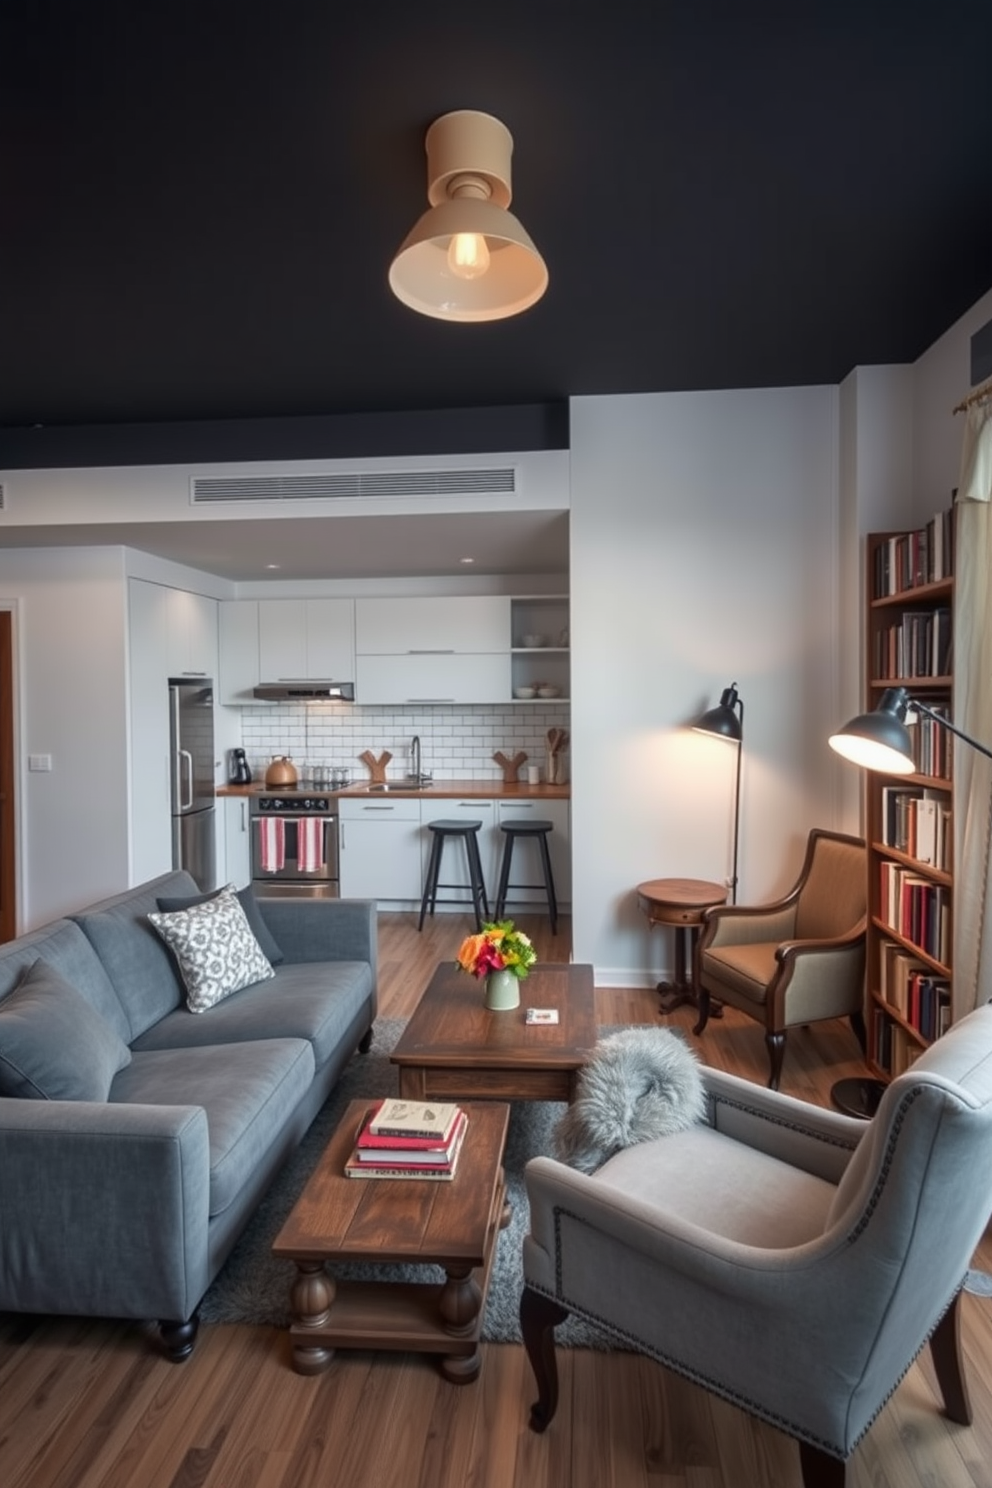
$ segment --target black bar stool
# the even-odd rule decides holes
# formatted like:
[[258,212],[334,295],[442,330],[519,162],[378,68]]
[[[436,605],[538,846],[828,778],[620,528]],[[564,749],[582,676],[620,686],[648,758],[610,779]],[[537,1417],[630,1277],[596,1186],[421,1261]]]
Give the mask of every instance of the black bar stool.
[[461,899],[447,902],[472,903],[477,931],[481,930],[483,919],[489,920],[489,908],[484,881],[478,843],[478,833],[482,826],[482,821],[448,820],[431,821],[427,826],[432,836],[431,849],[420,911],[418,930],[422,929],[428,907],[433,918],[438,888],[459,888],[463,885],[438,883],[444,844],[450,838],[461,838],[465,845],[469,875],[470,900]]
[[[501,830],[505,836],[496,902],[495,916],[498,921],[504,917],[508,889],[543,889],[546,895],[552,933],[556,935],[558,908],[547,836],[554,828],[552,821],[523,819],[501,823]],[[542,884],[510,884],[511,863],[514,844],[518,838],[535,838],[539,849],[544,880]]]

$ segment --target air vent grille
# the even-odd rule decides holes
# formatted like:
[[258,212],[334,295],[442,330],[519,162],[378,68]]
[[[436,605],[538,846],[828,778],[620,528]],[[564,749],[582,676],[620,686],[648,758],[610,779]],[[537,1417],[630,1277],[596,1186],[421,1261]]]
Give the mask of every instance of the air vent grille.
[[5,510],[5,492],[3,484],[0,482],[0,510]]
[[195,505],[218,504],[233,502],[272,502],[353,499],[386,499],[406,497],[480,495],[514,493],[516,489],[516,470],[512,467],[485,469],[323,473],[268,476],[195,477],[191,480],[191,503]]

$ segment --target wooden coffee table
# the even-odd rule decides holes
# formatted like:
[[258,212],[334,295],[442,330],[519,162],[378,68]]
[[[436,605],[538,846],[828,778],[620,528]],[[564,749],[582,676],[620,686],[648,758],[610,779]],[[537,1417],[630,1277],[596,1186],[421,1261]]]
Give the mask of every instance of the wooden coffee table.
[[[297,1272],[290,1291],[294,1320],[290,1328],[293,1366],[300,1374],[317,1374],[329,1364],[336,1348],[401,1350],[439,1353],[441,1373],[452,1383],[470,1383],[481,1369],[479,1338],[498,1231],[505,1220],[502,1157],[510,1108],[502,1103],[464,1104],[470,1120],[453,1181],[348,1179],[342,1170],[371,1101],[353,1100],[272,1247],[275,1255],[296,1261]],[[443,1266],[445,1282],[335,1281],[324,1263],[362,1262]]]
[[[584,964],[540,964],[521,983],[521,1006],[509,1011],[489,1011],[484,1004],[484,985],[450,963],[439,965],[390,1057],[399,1069],[399,1096],[416,1100],[470,1099],[572,1101],[578,1073],[586,1062],[597,1039],[592,966]],[[526,1025],[525,1017],[528,1006],[558,1009],[558,1025]]]

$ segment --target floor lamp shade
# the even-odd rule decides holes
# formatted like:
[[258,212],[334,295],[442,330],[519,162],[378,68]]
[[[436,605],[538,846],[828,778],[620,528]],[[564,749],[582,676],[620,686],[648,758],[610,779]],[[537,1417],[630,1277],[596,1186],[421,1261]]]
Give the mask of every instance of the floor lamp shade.
[[692,725],[695,731],[721,738],[735,745],[737,751],[734,796],[732,854],[732,870],[730,884],[731,903],[736,903],[738,880],[738,854],[741,786],[741,770],[744,709],[735,682],[722,692],[719,704],[706,712]]
[[912,696],[906,687],[885,688],[876,708],[853,719],[829,738],[829,745],[843,757],[864,768],[891,774],[910,774],[917,771],[911,735],[905,721],[910,708],[924,714],[977,751],[992,759],[992,751],[955,726],[948,718]]

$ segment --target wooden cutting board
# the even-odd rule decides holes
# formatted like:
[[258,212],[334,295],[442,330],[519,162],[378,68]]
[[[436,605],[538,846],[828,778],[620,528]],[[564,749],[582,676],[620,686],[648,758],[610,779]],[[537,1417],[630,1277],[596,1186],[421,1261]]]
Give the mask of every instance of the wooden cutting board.
[[386,784],[386,767],[393,757],[390,751],[384,751],[377,759],[372,754],[370,750],[366,749],[358,757],[370,769],[370,784]]

